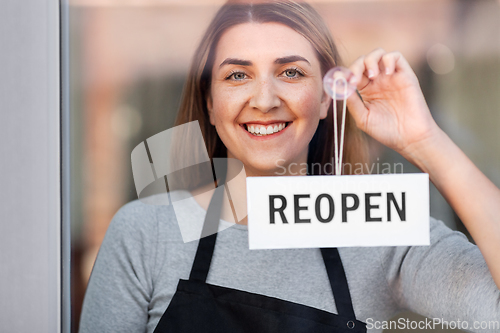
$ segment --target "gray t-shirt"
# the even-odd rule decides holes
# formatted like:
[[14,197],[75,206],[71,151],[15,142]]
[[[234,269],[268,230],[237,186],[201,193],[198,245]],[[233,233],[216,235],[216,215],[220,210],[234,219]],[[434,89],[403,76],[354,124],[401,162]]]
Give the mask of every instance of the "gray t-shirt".
[[[431,318],[466,322],[471,331],[495,333],[495,329],[472,329],[476,322],[500,321],[500,292],[496,286],[478,248],[469,242],[463,234],[450,230],[441,222],[431,218],[431,245],[410,247],[368,247],[340,248],[339,252],[345,269],[357,319],[368,323],[369,332],[381,332],[380,326],[400,311],[410,310]],[[111,223],[101,247],[86,292],[80,324],[80,333],[113,332],[152,332],[172,299],[179,280],[188,278],[199,241],[183,242],[177,221],[198,223],[203,220],[206,212],[187,192],[175,192],[171,195],[186,198],[174,211],[173,206],[155,206],[136,201],[127,204],[118,211]],[[248,250],[248,231],[246,226],[234,225],[219,232],[207,282],[213,284],[274,297],[335,313],[336,309],[320,249]]]

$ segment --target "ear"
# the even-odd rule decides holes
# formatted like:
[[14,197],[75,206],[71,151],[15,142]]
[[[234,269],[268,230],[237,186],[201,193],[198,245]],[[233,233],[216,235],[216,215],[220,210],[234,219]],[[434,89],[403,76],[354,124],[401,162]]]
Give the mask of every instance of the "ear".
[[212,98],[210,93],[208,93],[206,99],[207,104],[207,108],[209,116],[210,123],[214,126],[215,126],[215,122],[213,114],[213,103]]
[[324,119],[326,118],[328,114],[328,110],[332,102],[330,96],[323,90],[320,107],[320,119]]

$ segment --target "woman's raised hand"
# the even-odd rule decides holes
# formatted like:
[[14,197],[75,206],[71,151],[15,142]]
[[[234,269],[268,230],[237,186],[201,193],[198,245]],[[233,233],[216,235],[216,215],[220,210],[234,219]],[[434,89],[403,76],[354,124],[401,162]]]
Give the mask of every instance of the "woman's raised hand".
[[416,76],[404,57],[398,52],[387,53],[381,49],[377,49],[366,56],[360,57],[349,67],[355,76],[349,82],[356,84],[363,101],[355,93],[348,98],[347,105],[358,127],[375,139],[400,153],[424,172],[428,173],[431,180],[455,211],[469,231],[484,256],[496,285],[500,289],[500,262],[498,255],[500,251],[500,223],[498,219],[500,215],[500,191],[469,159],[436,124],[432,118],[423,96]]
[[419,85],[418,79],[406,60],[399,52],[386,53],[383,49],[378,48],[367,55],[357,59],[349,68],[355,76],[349,81],[356,85],[363,100],[356,94],[352,94],[347,101],[348,108],[358,127],[376,140],[400,153],[407,158],[413,155],[412,150],[417,148],[420,144],[430,143],[438,128],[430,113]]

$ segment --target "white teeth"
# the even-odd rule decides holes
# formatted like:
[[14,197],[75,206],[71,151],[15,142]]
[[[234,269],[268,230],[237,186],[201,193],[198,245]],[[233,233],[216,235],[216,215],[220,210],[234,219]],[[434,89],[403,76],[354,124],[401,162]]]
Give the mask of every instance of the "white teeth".
[[266,127],[267,126],[257,125],[246,125],[246,127],[247,131],[255,135],[261,136],[276,133],[282,130],[286,127],[286,123],[279,123],[281,124],[270,125]]

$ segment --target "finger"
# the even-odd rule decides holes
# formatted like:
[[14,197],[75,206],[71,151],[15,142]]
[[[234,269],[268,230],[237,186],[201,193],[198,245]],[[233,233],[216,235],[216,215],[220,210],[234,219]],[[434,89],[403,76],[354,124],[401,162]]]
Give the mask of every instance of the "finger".
[[390,52],[392,53],[387,53],[382,57],[382,61],[384,69],[386,75],[392,75],[394,72],[396,67],[396,63],[398,60],[400,55],[399,52]]
[[365,74],[368,78],[372,80],[380,74],[379,62],[386,53],[384,49],[380,48],[377,48],[366,56],[364,60],[365,64],[365,68],[366,74]]
[[383,67],[385,68],[385,74],[390,75],[396,72],[403,72],[414,73],[411,67],[407,61],[401,53],[397,51],[394,52],[386,53],[382,58]]
[[349,68],[353,74],[353,78],[348,81],[352,84],[355,85],[360,89],[361,89],[366,86],[369,82],[369,81],[368,77],[364,75],[366,71],[365,70],[365,64],[364,62],[365,56],[361,56],[353,62]]
[[355,122],[357,127],[366,132],[366,127],[368,111],[364,103],[355,91],[346,101],[347,107]]

